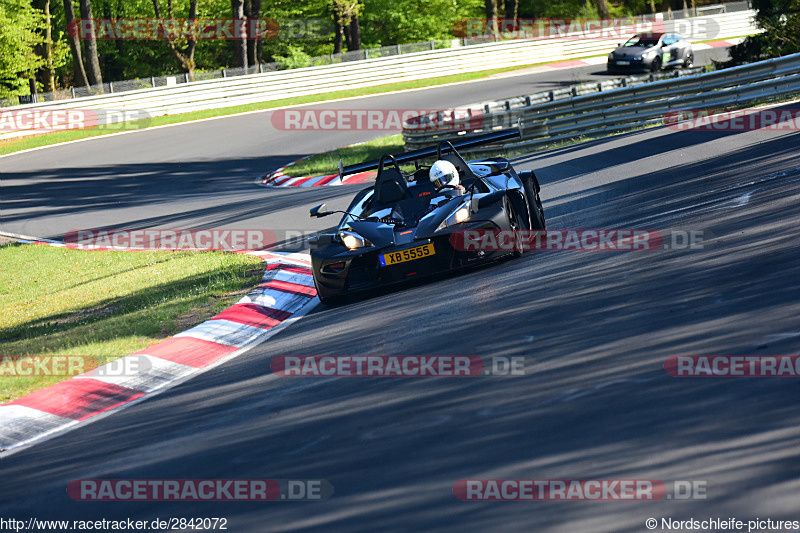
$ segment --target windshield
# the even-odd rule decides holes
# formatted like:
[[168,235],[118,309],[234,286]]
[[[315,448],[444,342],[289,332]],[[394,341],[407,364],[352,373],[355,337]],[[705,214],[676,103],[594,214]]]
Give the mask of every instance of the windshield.
[[625,47],[642,47],[649,48],[654,46],[658,44],[659,40],[658,38],[640,38],[639,36],[635,36],[622,45]]

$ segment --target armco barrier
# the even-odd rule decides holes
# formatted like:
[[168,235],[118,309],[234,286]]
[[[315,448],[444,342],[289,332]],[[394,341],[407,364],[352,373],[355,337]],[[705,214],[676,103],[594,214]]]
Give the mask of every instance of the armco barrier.
[[[466,133],[479,133],[499,127],[508,127],[519,123],[524,141],[472,149],[470,153],[496,153],[498,149],[517,150],[532,148],[582,136],[600,135],[655,123],[663,123],[665,114],[684,109],[715,109],[733,106],[744,106],[754,102],[785,97],[800,93],[800,53],[788,56],[718,71],[596,93],[548,103],[490,113],[482,117],[481,126]],[[460,134],[450,131],[434,131],[420,132],[411,127],[404,133],[410,135],[410,148],[443,140],[464,139],[464,131]]]
[[[187,83],[172,87],[161,87],[61,101],[16,106],[12,109],[96,109],[135,110],[153,117],[310,95],[330,93],[337,90],[358,88],[479,71],[501,67],[533,64],[603,55],[616,46],[618,39],[581,39],[566,37],[557,39],[517,40],[422,52],[344,63]],[[713,37],[721,39],[751,34],[757,32],[752,23],[753,11],[739,12],[665,22],[665,25],[682,24],[695,29],[689,38],[696,41]],[[23,136],[32,133],[24,129],[12,131],[0,128],[0,139]]]

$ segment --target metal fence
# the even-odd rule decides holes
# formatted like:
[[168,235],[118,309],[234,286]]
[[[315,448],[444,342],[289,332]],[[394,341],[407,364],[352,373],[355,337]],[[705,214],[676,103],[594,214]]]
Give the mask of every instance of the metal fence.
[[[586,138],[679,120],[682,112],[703,110],[711,114],[720,110],[741,107],[759,102],[783,99],[800,94],[800,53],[789,56],[713,72],[625,87],[545,103],[485,113],[478,127],[458,131],[445,128],[422,130],[417,123],[408,124],[403,136],[408,136],[406,147],[410,149],[444,140],[463,140],[471,134],[478,134],[515,124],[520,125],[523,141],[472,149],[469,153],[496,153],[500,150],[521,151],[554,144],[577,138]],[[504,101],[488,105],[490,109],[505,107]]]

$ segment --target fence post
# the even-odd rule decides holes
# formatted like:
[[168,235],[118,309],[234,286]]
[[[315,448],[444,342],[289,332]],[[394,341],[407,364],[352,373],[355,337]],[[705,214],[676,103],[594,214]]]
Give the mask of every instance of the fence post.
[[226,69],[222,69],[222,76],[223,78],[227,78],[227,74]]
[[72,98],[74,99],[76,98],[76,94],[75,89],[74,87],[71,88]]
[[430,50],[435,50],[435,43],[432,39],[430,42]]
[[113,89],[113,82],[109,81],[109,92],[113,94],[114,90]]
[[365,59],[369,59],[369,49],[364,49],[364,53]]

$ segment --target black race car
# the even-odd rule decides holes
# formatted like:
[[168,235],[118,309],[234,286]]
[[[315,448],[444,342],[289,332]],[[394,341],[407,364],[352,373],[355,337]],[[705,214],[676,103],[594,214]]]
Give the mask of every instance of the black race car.
[[[397,155],[385,155],[377,162],[338,168],[341,176],[378,168],[375,185],[359,191],[346,211],[325,211],[325,203],[311,209],[311,217],[323,217],[337,212],[344,213],[335,233],[319,235],[310,239],[313,275],[319,298],[325,304],[340,303],[347,295],[427,275],[456,269],[493,260],[505,255],[521,256],[523,249],[519,230],[545,230],[545,218],[539,194],[539,182],[532,171],[517,173],[505,158],[492,158],[466,162],[455,148],[494,142],[520,135],[517,129],[481,135],[459,143],[441,142],[436,147]],[[467,230],[503,231],[514,241],[500,249],[488,250],[459,246],[458,234]],[[460,185],[438,187],[429,180],[429,167],[419,163],[434,156],[439,161],[447,161],[454,165],[460,177]],[[400,164],[414,162],[415,171],[407,172],[401,169]]]
[[638,71],[642,70],[655,72],[668,67],[680,67],[689,68],[693,66],[694,56],[691,43],[676,33],[648,33],[636,35],[622,44],[609,54],[607,64],[607,72]]

